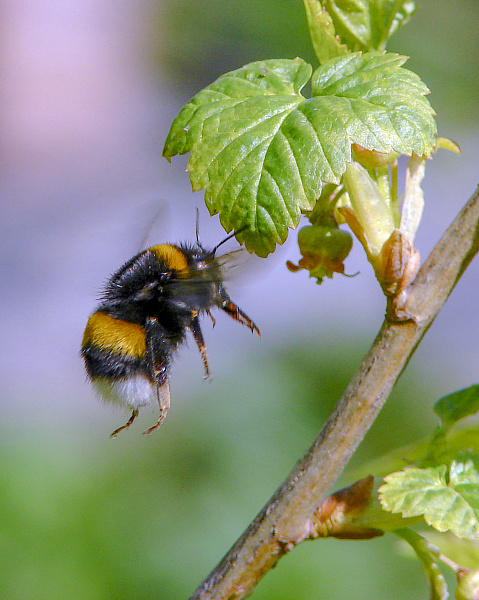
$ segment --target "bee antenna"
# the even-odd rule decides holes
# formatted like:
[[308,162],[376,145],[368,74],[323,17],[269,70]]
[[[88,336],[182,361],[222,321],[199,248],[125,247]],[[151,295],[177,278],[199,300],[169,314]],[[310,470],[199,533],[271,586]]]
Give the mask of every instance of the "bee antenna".
[[196,208],[196,242],[198,247],[203,251],[205,251],[205,250],[201,244],[199,238],[199,210],[200,209]]
[[238,234],[248,228],[246,226],[234,231],[225,238],[215,246],[211,252],[212,257],[213,256],[215,255],[218,248],[226,242]]

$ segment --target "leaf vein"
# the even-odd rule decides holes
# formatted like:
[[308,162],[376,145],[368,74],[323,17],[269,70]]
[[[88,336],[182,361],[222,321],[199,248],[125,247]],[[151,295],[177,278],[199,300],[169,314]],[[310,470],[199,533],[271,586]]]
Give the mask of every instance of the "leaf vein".
[[[281,201],[283,206],[283,211],[287,213],[292,221],[292,217],[289,211],[287,203],[284,195],[281,190],[280,186],[271,172],[271,171],[264,167],[263,167],[262,171],[262,175],[267,174],[271,180],[275,185],[277,190],[278,197]],[[271,212],[267,210],[267,208],[262,205],[265,209],[271,216]]]
[[[290,153],[293,158],[293,164],[295,171],[297,181],[299,181],[304,197],[308,198],[307,197],[306,191],[303,179],[301,173],[301,171],[298,166],[298,161],[294,152],[293,147],[290,142],[287,136],[282,132],[280,128],[277,134],[287,145],[289,149]],[[292,222],[294,221],[294,214],[291,213],[289,205],[284,201],[284,196],[282,195],[286,210]],[[293,165],[289,164],[290,168]]]
[[330,172],[336,175],[334,168],[329,158],[326,154],[322,141],[319,136],[318,132],[311,121],[308,115],[303,111],[302,114],[313,132],[317,140],[318,145],[324,158],[328,165]]

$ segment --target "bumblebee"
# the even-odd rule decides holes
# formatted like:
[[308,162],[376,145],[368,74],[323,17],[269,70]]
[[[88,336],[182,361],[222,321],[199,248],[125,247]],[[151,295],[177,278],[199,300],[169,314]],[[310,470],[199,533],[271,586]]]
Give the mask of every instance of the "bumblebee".
[[206,348],[199,321],[200,316],[205,313],[216,323],[210,312],[212,308],[218,307],[231,317],[260,336],[259,328],[230,298],[224,286],[225,267],[235,252],[216,258],[216,252],[221,245],[236,234],[232,233],[210,251],[202,247],[197,237],[196,244],[164,244],[153,246],[139,253],[128,261],[108,280],[96,311],[89,317],[84,333],[81,350],[87,374],[100,396],[106,401],[129,407],[132,411],[129,420],[111,434],[113,438],[132,424],[142,407],[158,402],[160,414],[157,422],[143,433],[149,434],[158,429],[166,417],[170,404],[169,376],[173,354],[186,338],[187,331],[190,330],[201,354],[206,379],[210,376]]

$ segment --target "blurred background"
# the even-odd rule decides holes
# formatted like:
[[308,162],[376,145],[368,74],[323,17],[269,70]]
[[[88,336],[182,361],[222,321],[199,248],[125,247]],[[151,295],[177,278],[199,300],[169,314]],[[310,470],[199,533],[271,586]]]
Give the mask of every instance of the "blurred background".
[[[0,121],[2,285],[0,323],[3,346],[1,376],[0,554],[2,558],[1,599],[124,600],[187,598],[224,554],[306,450],[374,338],[383,318],[384,300],[357,243],[346,263],[347,273],[361,273],[353,279],[337,276],[318,287],[305,273],[290,274],[284,261],[299,259],[294,236],[270,258],[253,267],[229,293],[262,330],[261,340],[220,314],[214,332],[207,319],[204,326],[213,381],[203,382],[201,360],[192,342],[177,354],[172,375],[172,408],[160,432],[147,438],[140,433],[157,419],[155,411],[146,409],[131,429],[112,441],[108,435],[129,416],[98,403],[85,378],[78,352],[85,323],[106,277],[137,251],[155,214],[155,242],[194,239],[196,206],[200,208],[201,241],[212,246],[224,236],[217,218],[208,218],[200,193],[192,194],[182,156],[169,164],[160,155],[171,122],[188,98],[219,75],[254,59],[302,57],[314,64],[301,0],[249,0],[239,3],[179,0],[4,0],[0,5],[2,84]],[[426,208],[416,244],[424,258],[477,185],[479,75],[477,45],[478,1],[423,0],[412,22],[392,38],[388,49],[412,56],[408,65],[428,83],[441,134],[461,144],[462,156],[441,151],[428,165],[425,182]],[[432,404],[438,397],[478,381],[477,304],[479,265],[474,261],[423,342],[376,423],[351,463],[354,470],[371,458],[426,435],[434,424]],[[422,570],[390,535],[370,542],[319,541],[299,547],[266,576],[252,596],[256,599],[425,598]],[[347,471],[337,485],[352,481]]]

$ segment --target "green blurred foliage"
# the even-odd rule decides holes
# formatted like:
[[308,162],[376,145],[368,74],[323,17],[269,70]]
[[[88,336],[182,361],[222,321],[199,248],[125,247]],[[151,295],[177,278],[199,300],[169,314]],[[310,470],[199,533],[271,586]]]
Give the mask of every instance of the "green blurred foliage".
[[[310,40],[303,3],[299,0],[249,0],[239,3],[216,0],[200,0],[194,3],[185,0],[167,1],[158,4],[157,18],[152,21],[151,37],[158,66],[171,77],[179,104],[224,73],[252,61],[274,58],[294,58],[298,56],[317,67],[317,62]],[[468,0],[419,0],[416,12],[410,22],[392,37],[386,48],[391,52],[397,52],[411,57],[406,66],[417,73],[432,89],[431,101],[441,120],[441,113],[445,113],[447,120],[475,121],[479,94],[479,56],[477,52],[477,24],[479,20],[479,2]]]
[[[173,381],[173,406],[163,429],[148,438],[140,434],[153,416],[148,410],[140,418],[142,422],[112,441],[107,436],[123,415],[107,413],[108,424],[73,423],[62,427],[57,424],[4,428],[1,439],[3,467],[0,473],[0,553],[3,558],[0,597],[11,600],[46,599],[133,600],[187,598],[253,518],[315,436],[364,353],[369,341],[324,340],[321,344],[294,344],[280,348],[265,346],[253,356],[239,360],[233,373],[216,370],[213,384],[200,383],[190,398],[179,398]],[[282,560],[253,593],[255,600],[359,598],[420,598],[425,592],[420,566],[398,556],[393,535],[368,542],[321,540],[303,545]],[[416,387],[397,393],[385,411],[385,420],[394,419],[394,436],[384,436],[384,429],[374,427],[361,448],[360,461],[427,433],[435,421],[432,411],[434,392]],[[420,403],[423,418],[412,424],[408,415],[418,398],[431,400]]]

